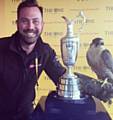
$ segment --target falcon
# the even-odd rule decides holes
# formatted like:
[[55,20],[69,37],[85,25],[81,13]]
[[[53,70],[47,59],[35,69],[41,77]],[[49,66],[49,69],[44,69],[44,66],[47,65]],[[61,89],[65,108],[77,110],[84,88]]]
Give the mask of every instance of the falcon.
[[105,49],[104,42],[103,38],[95,38],[95,40],[94,38],[90,44],[90,48],[89,46],[88,50],[86,54],[86,57],[88,64],[91,68],[96,74],[98,78],[105,81],[102,86],[107,83],[107,81],[113,84],[113,59],[112,55],[108,49],[106,47]]

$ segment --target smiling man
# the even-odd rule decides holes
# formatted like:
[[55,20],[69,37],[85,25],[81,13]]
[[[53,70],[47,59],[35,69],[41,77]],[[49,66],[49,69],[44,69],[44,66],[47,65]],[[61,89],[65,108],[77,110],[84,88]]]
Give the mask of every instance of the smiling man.
[[47,43],[43,42],[43,41],[40,35],[41,35],[43,28],[44,23],[43,22],[43,11],[42,7],[39,6],[36,1],[28,0],[25,1],[20,3],[17,9],[17,31],[11,36],[3,38],[0,38],[0,120],[34,120],[33,112],[34,112],[33,106],[33,102],[35,97],[35,86],[39,77],[43,70],[50,78],[56,85],[59,78],[65,71],[65,70],[61,65],[58,60],[55,52]]

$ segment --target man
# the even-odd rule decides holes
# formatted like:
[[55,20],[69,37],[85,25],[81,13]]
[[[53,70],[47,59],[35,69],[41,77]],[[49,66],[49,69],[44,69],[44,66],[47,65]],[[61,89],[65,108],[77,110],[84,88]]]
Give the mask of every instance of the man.
[[33,104],[32,104],[35,97],[35,87],[37,80],[44,69],[46,73],[53,81],[56,85],[59,78],[65,71],[65,70],[61,65],[57,59],[56,57],[56,53],[54,51],[48,44],[43,42],[41,37],[40,36],[42,32],[43,26],[43,16],[42,7],[41,7],[35,2],[29,1],[25,1],[21,3],[20,3],[17,9],[17,31],[10,37],[1,38],[0,41],[0,120],[29,120],[34,110],[33,109]]

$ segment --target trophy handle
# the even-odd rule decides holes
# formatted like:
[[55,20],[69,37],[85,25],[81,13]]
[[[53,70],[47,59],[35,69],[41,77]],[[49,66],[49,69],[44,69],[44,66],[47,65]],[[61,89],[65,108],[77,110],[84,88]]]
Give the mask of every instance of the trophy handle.
[[83,32],[82,31],[84,26],[86,22],[86,18],[83,11],[80,11],[78,15],[79,16],[74,17],[76,18],[72,20],[69,20],[67,17],[63,16],[62,17],[65,21],[67,24],[67,30],[70,35],[73,34],[73,27],[77,20],[77,18],[81,18],[80,17],[84,20],[81,21],[83,21],[80,27],[79,28],[77,33]]
[[77,18],[81,17],[83,20],[83,21],[79,29],[78,28],[78,33],[82,32],[83,28],[86,23],[86,16],[85,16],[83,11],[80,11],[78,15],[74,20],[75,24],[77,20]]

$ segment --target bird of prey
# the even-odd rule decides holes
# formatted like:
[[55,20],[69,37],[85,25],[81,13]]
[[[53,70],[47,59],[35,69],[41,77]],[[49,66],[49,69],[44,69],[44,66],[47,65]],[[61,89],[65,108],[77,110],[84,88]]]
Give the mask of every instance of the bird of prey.
[[91,68],[96,74],[99,79],[104,80],[105,80],[105,84],[106,82],[106,80],[109,80],[107,81],[113,84],[113,59],[112,55],[109,50],[105,48],[104,43],[104,42],[103,38],[96,38],[94,39],[93,39],[88,50],[86,54],[86,58],[88,63]]

